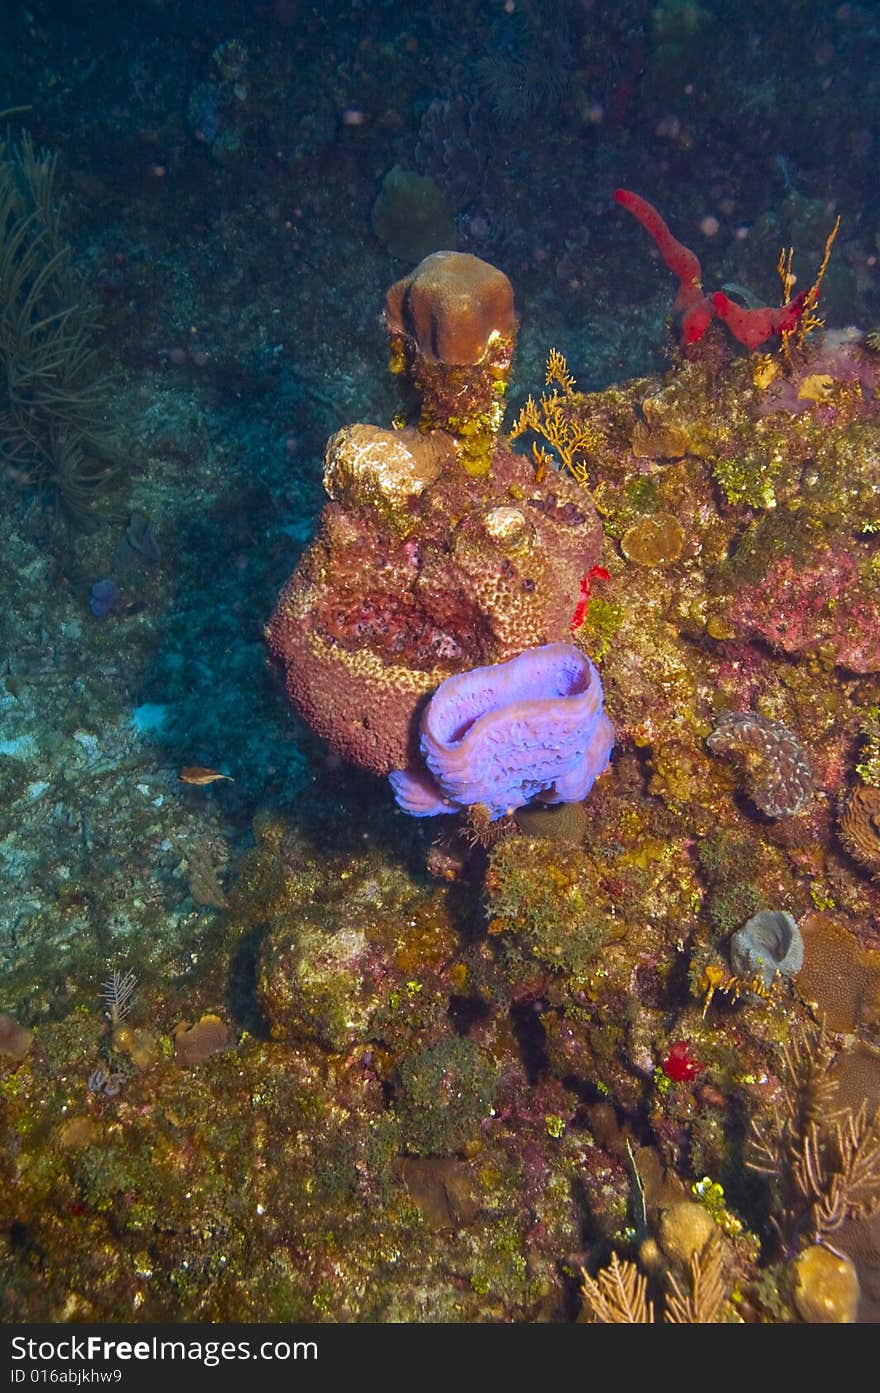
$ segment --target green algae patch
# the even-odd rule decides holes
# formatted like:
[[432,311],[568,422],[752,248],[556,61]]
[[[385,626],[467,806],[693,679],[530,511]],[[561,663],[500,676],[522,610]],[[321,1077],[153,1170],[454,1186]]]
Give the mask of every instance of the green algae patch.
[[486,879],[488,929],[512,969],[515,962],[526,972],[528,961],[575,979],[583,975],[606,939],[614,933],[608,901],[603,915],[603,899],[593,866],[578,847],[537,838],[515,838],[502,841],[491,853]]
[[451,1155],[477,1139],[482,1124],[489,1114],[496,1081],[496,1068],[490,1059],[469,1039],[454,1036],[404,1058],[399,1067],[395,1106],[406,1148],[418,1155]]

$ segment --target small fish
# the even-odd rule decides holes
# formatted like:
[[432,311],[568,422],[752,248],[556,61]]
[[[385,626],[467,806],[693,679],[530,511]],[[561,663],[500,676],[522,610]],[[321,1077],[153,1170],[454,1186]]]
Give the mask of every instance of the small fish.
[[761,298],[747,287],[737,281],[726,281],[721,287],[724,292],[733,297],[746,308],[751,309],[760,308],[764,305]]
[[180,770],[178,777],[182,781],[189,784],[200,786],[207,785],[219,780],[226,780],[233,781],[232,777],[219,771],[199,766],[189,766]]
[[775,162],[782,176],[785,194],[788,194],[796,192],[790,168],[790,163],[786,155],[780,153],[775,155]]

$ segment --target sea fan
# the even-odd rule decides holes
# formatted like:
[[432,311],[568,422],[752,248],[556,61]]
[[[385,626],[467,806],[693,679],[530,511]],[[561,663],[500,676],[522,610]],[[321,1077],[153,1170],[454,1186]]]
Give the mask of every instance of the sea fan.
[[101,995],[111,1024],[115,1026],[122,1022],[128,1015],[134,1003],[134,994],[138,979],[131,970],[126,973],[115,969],[102,985]]

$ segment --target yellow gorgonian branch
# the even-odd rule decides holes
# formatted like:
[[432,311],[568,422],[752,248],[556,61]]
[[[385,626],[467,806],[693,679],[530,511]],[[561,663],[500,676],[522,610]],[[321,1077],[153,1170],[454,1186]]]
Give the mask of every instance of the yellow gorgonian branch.
[[729,974],[719,966],[712,964],[706,965],[696,983],[696,992],[703,997],[704,1004],[702,1015],[705,1018],[714,995],[718,992],[728,995],[735,1003],[740,997],[750,993],[769,1000],[773,996],[772,987],[766,987],[759,973],[748,980]]
[[[583,487],[588,485],[588,468],[584,455],[598,447],[599,437],[594,427],[573,421],[571,408],[573,402],[575,380],[568,369],[565,357],[553,347],[548,356],[545,380],[545,387],[555,383],[562,389],[543,393],[538,402],[529,396],[512,427],[510,435],[514,440],[529,431],[540,437],[555,450],[560,462]],[[533,441],[532,452],[540,478],[544,476],[555,459],[542,444]]]
[[[821,284],[829,263],[831,250],[840,227],[841,218],[838,214],[834,225],[826,240],[823,257],[815,279],[806,296],[796,327],[781,334],[781,345],[783,357],[789,362],[792,344],[799,349],[810,332],[824,325],[824,321],[816,312]],[[777,270],[782,286],[782,304],[788,304],[796,279],[792,268],[793,248],[781,249],[777,264]]]
[[575,380],[569,370],[564,356],[556,348],[551,348],[548,356],[545,379],[545,387],[556,381],[567,395],[572,395],[575,384]]

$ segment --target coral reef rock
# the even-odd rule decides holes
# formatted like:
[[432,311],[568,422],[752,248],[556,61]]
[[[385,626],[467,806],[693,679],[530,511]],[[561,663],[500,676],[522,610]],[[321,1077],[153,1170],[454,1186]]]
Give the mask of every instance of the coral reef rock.
[[289,698],[304,720],[346,760],[381,776],[418,762],[416,719],[422,701],[453,673],[504,661],[532,647],[567,640],[582,578],[599,557],[602,527],[587,495],[572,481],[556,474],[539,484],[529,459],[499,448],[488,474],[476,478],[457,462],[455,440],[441,433],[393,432],[358,424],[334,435],[327,448],[325,482],[331,498],[322,515],[320,529],[283,592],[266,632],[271,652],[283,666]]

